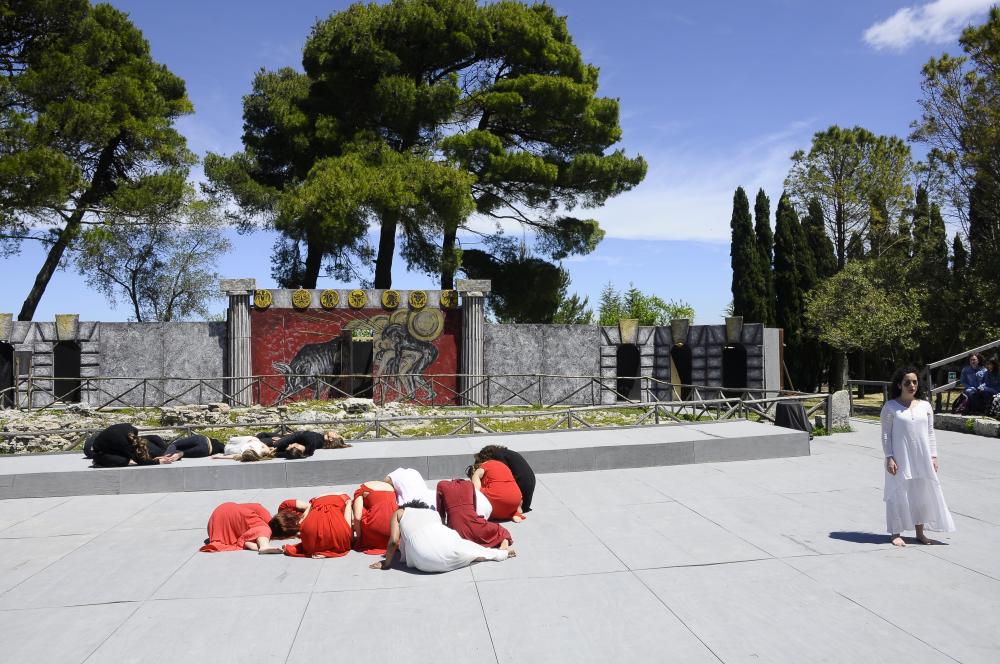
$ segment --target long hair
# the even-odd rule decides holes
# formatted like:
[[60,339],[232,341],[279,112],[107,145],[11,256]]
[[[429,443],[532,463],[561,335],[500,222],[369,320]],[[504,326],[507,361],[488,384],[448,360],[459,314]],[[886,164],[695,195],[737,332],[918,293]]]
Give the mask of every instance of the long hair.
[[287,510],[283,510],[276,513],[270,520],[269,525],[272,532],[272,538],[277,539],[286,539],[296,536],[300,531],[300,514]]
[[146,462],[150,461],[151,459],[146,439],[140,436],[134,431],[129,431],[127,435],[130,444],[132,448],[137,461]]
[[890,391],[890,398],[895,399],[899,397],[902,393],[901,386],[904,376],[911,373],[917,376],[918,380],[918,384],[915,398],[921,399],[924,398],[923,385],[920,379],[920,372],[916,367],[910,366],[905,366],[898,369],[894,374],[891,380]]
[[269,447],[269,451],[262,454],[260,454],[253,449],[248,448],[240,455],[239,462],[254,462],[272,458],[274,456],[274,452]]
[[421,509],[431,509],[429,505],[421,500],[416,499],[408,502],[398,507],[407,508],[411,507]]
[[499,453],[507,448],[503,446],[491,444],[483,447],[475,456],[475,465],[479,465],[488,460],[493,460],[497,459]]

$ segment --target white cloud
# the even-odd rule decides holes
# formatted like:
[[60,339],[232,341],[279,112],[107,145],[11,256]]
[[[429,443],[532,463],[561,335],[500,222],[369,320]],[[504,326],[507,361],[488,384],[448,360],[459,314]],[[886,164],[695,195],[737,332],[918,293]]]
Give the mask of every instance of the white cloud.
[[985,12],[997,0],[935,0],[926,4],[906,7],[899,10],[886,20],[873,24],[863,34],[864,42],[877,49],[901,50],[916,42],[945,43],[955,40],[962,29],[974,18]]
[[645,156],[649,162],[649,171],[645,180],[635,189],[616,198],[600,209],[577,211],[581,216],[591,216],[599,220],[608,237],[628,239],[683,240],[729,243],[733,193],[737,186],[743,186],[752,205],[758,189],[762,187],[771,199],[772,216],[791,164],[790,157],[796,149],[807,147],[811,138],[810,122],[800,120],[777,132],[759,137],[723,154],[710,154],[692,149]]

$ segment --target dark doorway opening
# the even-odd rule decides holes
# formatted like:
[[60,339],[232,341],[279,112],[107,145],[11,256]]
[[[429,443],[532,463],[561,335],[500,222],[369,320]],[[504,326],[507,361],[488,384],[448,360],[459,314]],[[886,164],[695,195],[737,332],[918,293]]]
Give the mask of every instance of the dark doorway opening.
[[55,344],[53,351],[53,392],[56,399],[66,402],[77,403],[81,402],[81,348],[79,344],[73,341],[60,341]]
[[372,366],[373,360],[373,340],[369,338],[354,338],[351,331],[345,331],[343,336],[344,342],[342,346],[342,372],[346,376],[345,380],[344,391],[351,396],[367,398],[372,398],[373,394]]
[[632,400],[641,400],[641,382],[637,377],[640,372],[640,353],[638,347],[633,344],[623,344],[618,346],[616,354],[616,373],[618,377],[616,383],[617,401]]
[[741,344],[726,345],[723,349],[722,368],[723,379],[722,382],[724,388],[747,388],[747,353],[745,347]]
[[[671,362],[671,383],[687,385],[691,385],[693,381],[692,376],[692,351],[689,346],[682,344],[677,344],[672,347],[670,352]],[[692,388],[690,387],[686,387],[678,389],[675,387],[674,394],[669,395],[671,399],[688,399]]]
[[5,342],[0,342],[0,408],[12,408],[15,403],[15,397],[13,388],[15,384],[14,363],[14,351],[13,346]]

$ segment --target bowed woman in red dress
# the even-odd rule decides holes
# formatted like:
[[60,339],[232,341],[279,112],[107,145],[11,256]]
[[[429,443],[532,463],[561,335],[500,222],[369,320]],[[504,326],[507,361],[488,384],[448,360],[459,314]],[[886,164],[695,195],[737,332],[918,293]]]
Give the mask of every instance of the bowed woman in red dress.
[[500,461],[488,460],[470,467],[469,476],[476,489],[482,492],[493,506],[491,520],[512,520],[518,523],[525,518],[522,513],[522,493],[514,478],[510,469]]
[[382,555],[386,552],[390,533],[390,522],[398,506],[394,486],[384,481],[373,480],[364,483],[354,492],[353,509],[353,517],[355,540],[354,549],[367,554]]
[[474,485],[470,480],[455,479],[440,481],[437,486],[437,511],[443,523],[457,532],[462,538],[489,548],[507,548],[513,541],[509,532],[499,524],[488,521],[478,514],[476,509]]
[[299,521],[299,544],[284,545],[284,553],[288,556],[320,558],[339,557],[346,555],[350,550],[352,545],[352,513],[350,497],[346,494],[327,494],[315,497],[306,502],[298,500],[285,500],[279,508],[279,512],[292,512],[300,514]]

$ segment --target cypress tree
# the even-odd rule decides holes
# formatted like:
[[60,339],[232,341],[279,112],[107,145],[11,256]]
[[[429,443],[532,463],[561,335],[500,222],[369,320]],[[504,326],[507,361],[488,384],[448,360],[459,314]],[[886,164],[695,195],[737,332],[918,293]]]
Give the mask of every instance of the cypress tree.
[[988,271],[992,269],[996,260],[997,253],[1000,249],[1000,219],[991,219],[989,212],[993,207],[997,192],[984,182],[985,178],[979,177],[970,192],[969,201],[968,226],[969,251],[970,255],[969,264],[974,272]]
[[809,201],[807,214],[802,223],[809,249],[812,255],[818,280],[824,279],[833,275],[837,270],[837,262],[833,244],[826,232],[823,212],[820,202],[814,198]]
[[776,298],[776,324],[784,330],[785,356],[785,365],[795,389],[812,389],[816,374],[818,345],[808,335],[804,327],[805,291],[816,284],[815,262],[808,246],[807,236],[787,195],[783,194],[777,206],[774,253],[774,278]]
[[964,283],[968,264],[968,254],[959,234],[956,234],[953,241],[952,250],[952,282],[953,288],[958,288]]
[[884,202],[884,197],[876,196],[871,204],[869,223],[867,231],[869,244],[869,252],[872,257],[879,257],[891,247],[893,238],[889,226],[889,214]]
[[773,277],[773,249],[774,239],[770,223],[770,201],[761,187],[756,197],[754,209],[756,242],[761,271],[765,288],[767,317],[762,322],[772,327],[775,323],[775,295]]
[[733,308],[734,314],[744,317],[745,322],[765,322],[767,317],[766,292],[750,212],[748,199],[742,187],[738,187],[734,195],[731,223],[731,253]]

